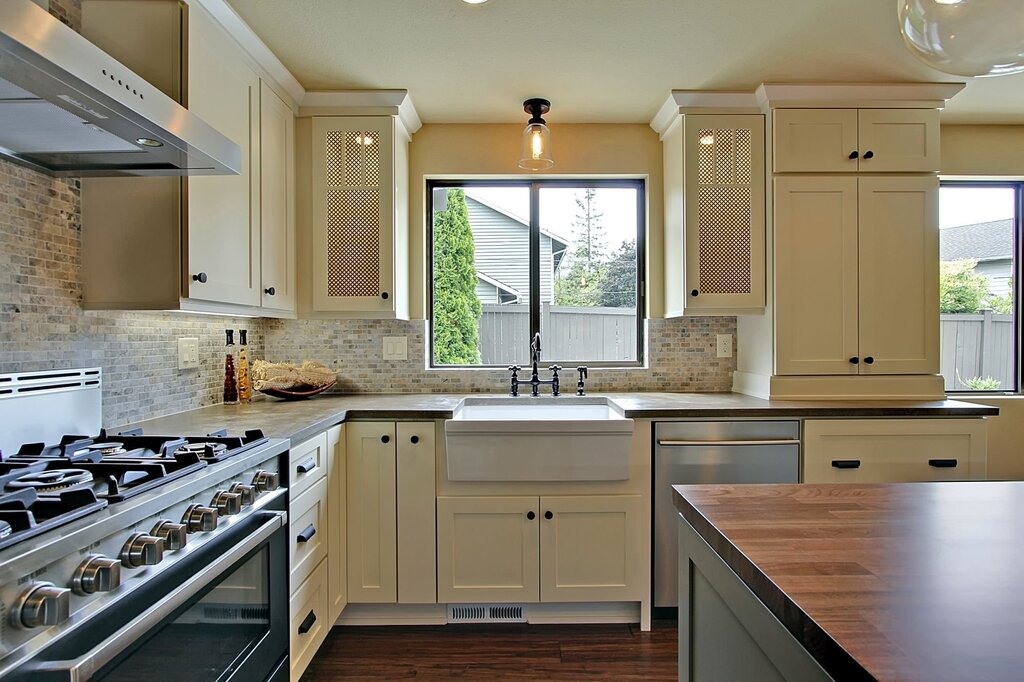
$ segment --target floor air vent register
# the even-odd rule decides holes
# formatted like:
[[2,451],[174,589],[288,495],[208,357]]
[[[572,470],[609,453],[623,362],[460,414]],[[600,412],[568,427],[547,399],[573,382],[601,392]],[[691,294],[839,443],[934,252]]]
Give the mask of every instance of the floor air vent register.
[[525,606],[512,604],[472,604],[468,605],[449,605],[447,623],[523,623],[527,622]]

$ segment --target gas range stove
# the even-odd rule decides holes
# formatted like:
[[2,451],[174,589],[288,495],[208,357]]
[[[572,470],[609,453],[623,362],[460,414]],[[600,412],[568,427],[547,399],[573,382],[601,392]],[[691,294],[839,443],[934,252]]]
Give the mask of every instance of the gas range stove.
[[207,466],[245,453],[269,442],[260,430],[253,430],[240,437],[229,436],[222,430],[203,436],[148,436],[138,429],[114,434],[102,430],[94,437],[63,435],[57,444],[23,443],[10,458],[0,451],[0,550],[112,504],[126,500],[193,473]]
[[[115,644],[150,631],[163,633],[161,603],[195,598],[201,604],[187,610],[188,630],[210,627],[217,614],[242,612],[212,604],[194,584],[201,577],[209,581],[224,580],[247,589],[211,592],[215,595],[274,595],[273,632],[284,631],[284,650],[276,633],[270,656],[276,666],[287,650],[287,630],[280,625],[281,612],[287,620],[287,559],[284,550],[288,440],[266,438],[259,430],[234,437],[222,431],[204,435],[147,435],[139,431],[112,433],[101,430],[95,421],[102,412],[90,405],[100,397],[100,370],[74,370],[60,373],[30,373],[16,376],[28,387],[23,397],[16,392],[5,393],[7,374],[0,377],[0,579],[0,680],[93,679],[79,667],[86,661],[97,670],[120,664],[109,656],[117,647],[96,645],[98,631]],[[75,435],[54,436],[52,430],[11,432],[8,427],[42,415],[64,415],[58,408],[70,400],[87,408],[68,410],[61,433],[96,433],[90,437]],[[251,559],[255,547],[262,547],[266,568],[237,571],[236,563]],[[257,620],[269,618],[270,611],[255,609],[244,612]],[[284,597],[269,579],[270,571],[281,576]],[[258,581],[257,592],[245,581]]]

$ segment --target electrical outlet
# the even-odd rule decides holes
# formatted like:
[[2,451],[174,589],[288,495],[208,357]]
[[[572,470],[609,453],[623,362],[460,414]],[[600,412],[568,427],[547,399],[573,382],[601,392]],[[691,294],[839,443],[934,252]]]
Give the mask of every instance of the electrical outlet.
[[407,360],[407,337],[402,336],[396,337],[383,337],[383,360],[403,361]]
[[183,337],[178,339],[178,370],[194,369],[199,367],[199,340],[195,337]]
[[727,358],[732,357],[733,351],[732,334],[717,334],[717,357],[722,358]]

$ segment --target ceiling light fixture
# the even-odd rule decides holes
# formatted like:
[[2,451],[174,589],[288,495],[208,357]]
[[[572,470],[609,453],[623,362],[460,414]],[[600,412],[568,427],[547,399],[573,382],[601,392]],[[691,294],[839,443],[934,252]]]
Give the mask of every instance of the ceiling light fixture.
[[916,57],[933,68],[946,73],[962,76],[996,76],[1024,72],[1024,33],[1020,28],[1024,23],[1024,2],[1007,2],[1003,0],[897,0],[899,26],[905,45]]
[[554,166],[554,162],[551,156],[551,140],[550,131],[542,116],[550,111],[550,101],[540,98],[532,98],[524,101],[523,106],[525,112],[531,114],[528,124],[523,132],[521,150],[518,166],[524,169],[536,171],[545,170]]
[[476,5],[483,4],[489,0],[463,0],[463,2],[467,4]]

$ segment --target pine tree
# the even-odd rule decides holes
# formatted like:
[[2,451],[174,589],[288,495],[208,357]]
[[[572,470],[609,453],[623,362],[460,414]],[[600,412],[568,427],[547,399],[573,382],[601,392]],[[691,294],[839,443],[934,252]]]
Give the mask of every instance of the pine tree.
[[637,253],[635,240],[624,240],[616,251],[612,253],[609,260],[605,265],[604,275],[598,305],[606,307],[635,307],[637,300]]
[[482,312],[482,306],[476,294],[477,275],[474,263],[474,243],[463,189],[447,189],[447,209],[434,215],[433,242],[434,303],[433,319],[434,364],[445,365],[479,364],[481,358],[479,347],[479,322]]
[[575,236],[578,240],[575,250],[570,254],[568,271],[555,281],[555,301],[557,305],[580,307],[592,307],[600,305],[599,300],[602,294],[604,273],[603,226],[600,222],[604,214],[596,210],[595,199],[596,192],[595,188],[586,188],[582,197],[576,196],[577,212],[574,223]]

